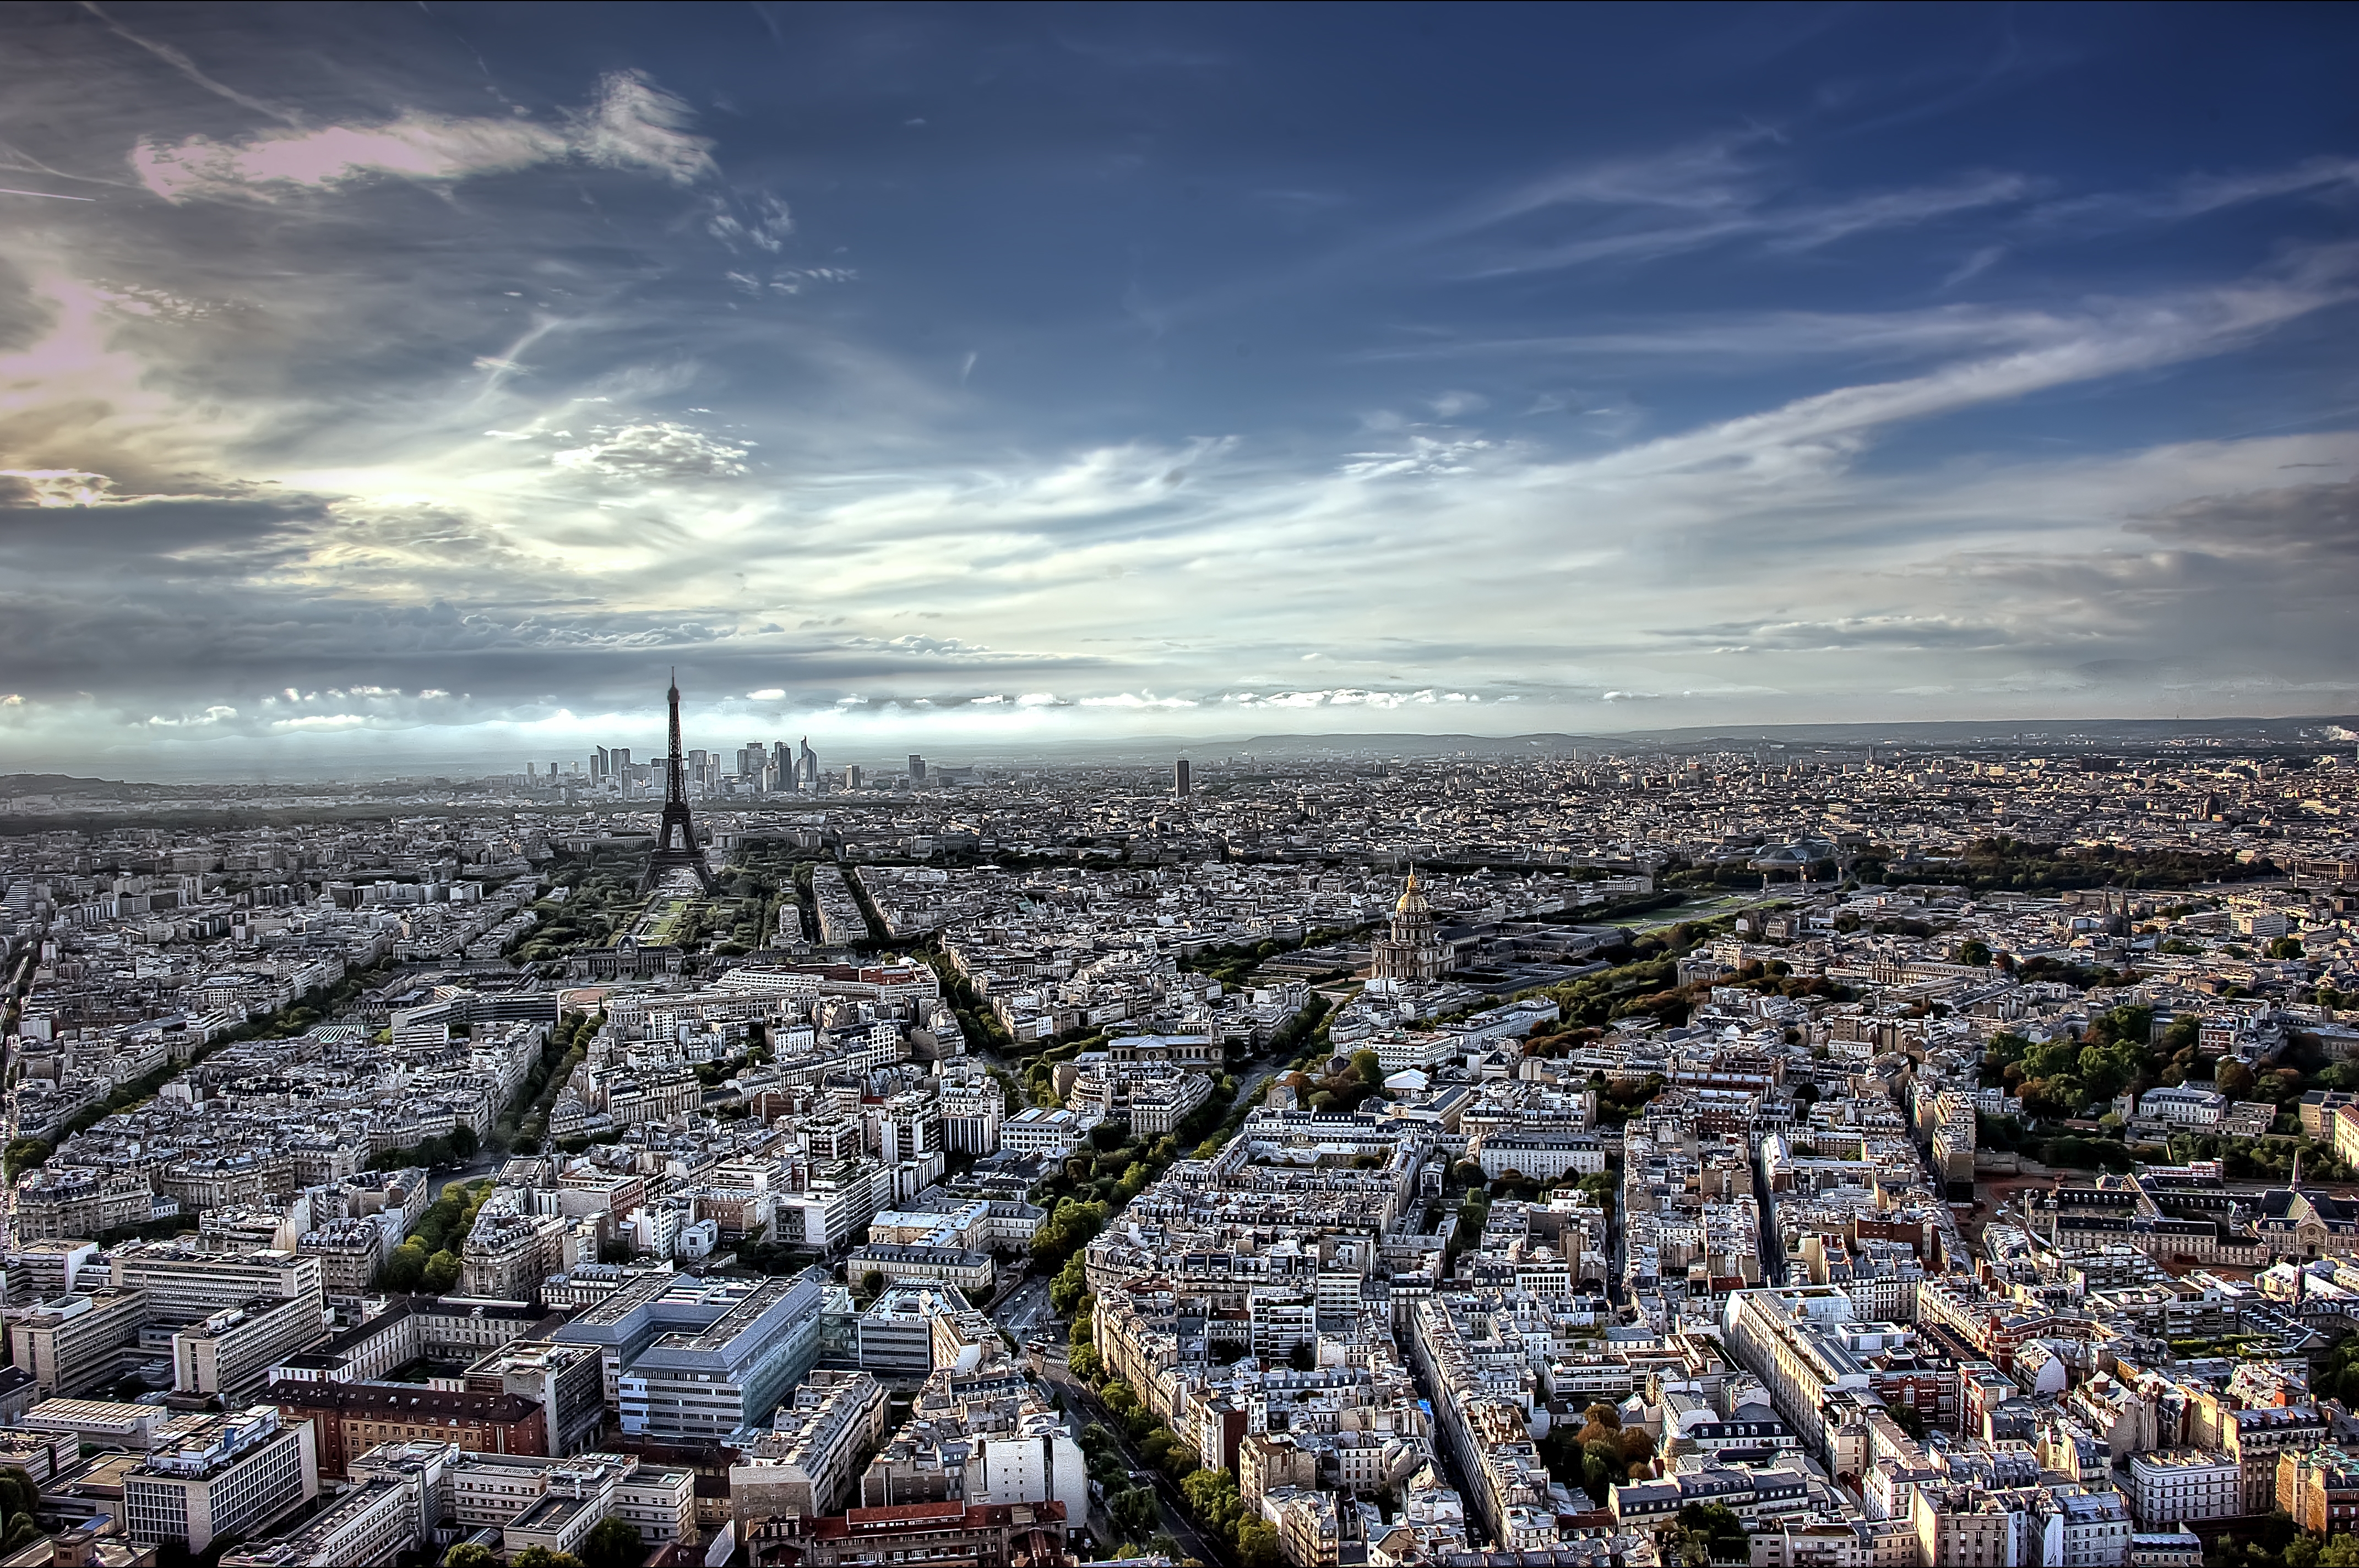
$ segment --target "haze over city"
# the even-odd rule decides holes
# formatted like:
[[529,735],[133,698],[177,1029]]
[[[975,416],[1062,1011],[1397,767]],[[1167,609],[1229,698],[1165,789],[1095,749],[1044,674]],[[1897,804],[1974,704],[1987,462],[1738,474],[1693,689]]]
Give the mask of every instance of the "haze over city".
[[0,756],[20,767],[145,777],[579,756],[609,741],[654,749],[661,688],[676,665],[698,741],[812,733],[827,755],[1330,731],[1607,732],[1734,723],[2347,714],[2354,697],[2354,207],[2359,182],[2347,8],[650,7],[24,5],[0,18]]

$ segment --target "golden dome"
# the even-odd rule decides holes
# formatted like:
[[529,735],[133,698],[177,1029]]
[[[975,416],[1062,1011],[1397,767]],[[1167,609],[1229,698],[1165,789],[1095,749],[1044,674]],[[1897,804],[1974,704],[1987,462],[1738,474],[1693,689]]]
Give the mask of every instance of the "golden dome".
[[1416,872],[1412,868],[1402,893],[1396,903],[1396,913],[1405,913],[1414,905],[1422,907],[1425,902],[1418,885]]

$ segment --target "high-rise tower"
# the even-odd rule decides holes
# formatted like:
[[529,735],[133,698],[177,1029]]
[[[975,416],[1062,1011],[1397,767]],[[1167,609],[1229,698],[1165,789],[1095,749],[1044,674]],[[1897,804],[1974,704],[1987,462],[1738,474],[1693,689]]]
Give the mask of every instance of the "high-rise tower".
[[686,796],[679,692],[675,674],[669,694],[669,752],[666,759],[667,795],[655,840],[638,887],[639,894],[649,893],[670,871],[688,870],[694,873],[703,892],[710,895],[714,890],[713,879],[695,833]]

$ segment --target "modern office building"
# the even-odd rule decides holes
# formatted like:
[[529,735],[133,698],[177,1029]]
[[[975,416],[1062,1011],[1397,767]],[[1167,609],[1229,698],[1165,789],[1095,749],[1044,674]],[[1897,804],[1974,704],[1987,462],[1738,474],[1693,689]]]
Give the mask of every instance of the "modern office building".
[[818,1357],[821,1302],[828,1277],[815,1268],[797,1276],[748,1281],[650,1275],[624,1287],[555,1331],[556,1342],[595,1346],[600,1350],[625,1435],[644,1440],[699,1444],[722,1440],[741,1430],[758,1430]]
[[319,1480],[311,1424],[305,1421],[283,1422],[276,1407],[257,1406],[190,1424],[176,1445],[158,1450],[123,1477],[125,1534],[145,1544],[174,1543],[193,1555],[203,1552],[218,1536],[253,1534],[317,1495]]
[[210,1253],[166,1241],[130,1242],[113,1250],[113,1284],[147,1292],[147,1322],[178,1328],[260,1298],[310,1299],[316,1311],[323,1292],[321,1265],[319,1257],[276,1249],[259,1249],[244,1253]]
[[6,1311],[13,1365],[32,1374],[37,1399],[71,1398],[113,1383],[122,1373],[125,1352],[136,1353],[139,1330],[149,1311],[147,1292],[135,1289],[103,1288],[91,1292],[68,1295]]
[[172,1334],[175,1389],[181,1393],[218,1395],[224,1409],[242,1408],[265,1389],[271,1368],[285,1357],[327,1340],[319,1297],[305,1299],[261,1299],[219,1312]]
[[357,1481],[321,1511],[289,1532],[232,1549],[220,1559],[221,1568],[344,1568],[348,1564],[390,1563],[417,1545],[420,1538],[420,1507],[417,1479],[378,1477]]

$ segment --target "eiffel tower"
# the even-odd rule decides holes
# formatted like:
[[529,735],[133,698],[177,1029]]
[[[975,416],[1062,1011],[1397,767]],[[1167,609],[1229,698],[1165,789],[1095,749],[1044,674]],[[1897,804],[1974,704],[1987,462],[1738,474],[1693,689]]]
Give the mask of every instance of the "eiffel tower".
[[636,892],[642,896],[651,892],[670,871],[685,869],[693,872],[705,894],[714,891],[713,879],[693,826],[685,795],[679,693],[675,670],[669,694],[669,753],[666,759],[667,795],[656,838]]

